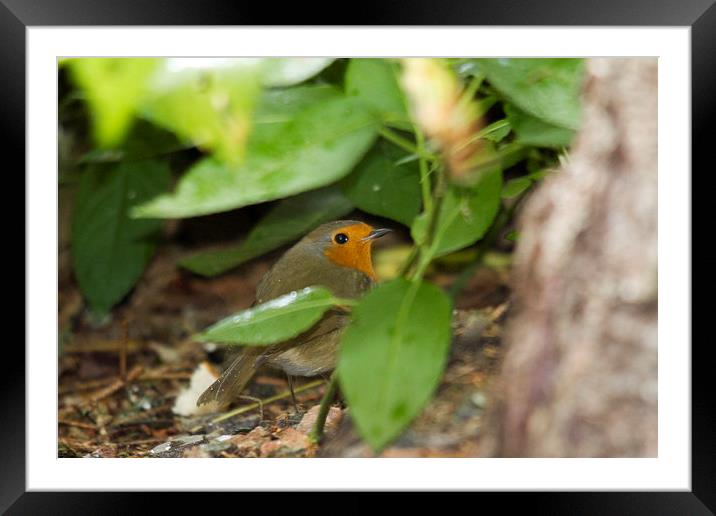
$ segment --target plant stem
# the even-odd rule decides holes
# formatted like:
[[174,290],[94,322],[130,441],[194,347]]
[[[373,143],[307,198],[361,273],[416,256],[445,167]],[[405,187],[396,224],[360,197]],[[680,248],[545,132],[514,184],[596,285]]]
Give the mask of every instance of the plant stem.
[[320,443],[324,433],[324,427],[330,407],[335,397],[337,386],[337,373],[334,371],[331,376],[328,386],[321,401],[319,412],[312,430],[309,436],[309,439],[316,444]]
[[474,75],[466,89],[463,92],[459,101],[460,105],[464,106],[474,99],[474,96],[484,80],[484,76],[482,74]]
[[405,277],[413,266],[417,257],[418,257],[419,251],[418,247],[415,245],[413,245],[407,259],[405,261],[400,268],[398,272],[398,276]]
[[354,307],[358,305],[358,300],[356,299],[333,297],[332,299],[332,303],[337,306],[346,307]]
[[[252,404],[240,407],[219,416],[212,420],[211,423],[217,423],[238,415],[260,407],[261,404],[257,402]],[[291,396],[290,391],[285,391],[261,401],[265,405]],[[322,380],[318,380],[316,381],[310,382],[295,389],[294,392],[297,393],[305,391],[316,387],[325,382]]]
[[435,254],[434,249],[435,234],[437,229],[437,222],[440,214],[440,210],[445,192],[446,188],[446,184],[443,170],[440,166],[437,170],[437,178],[430,210],[425,212],[428,220],[427,236],[420,246],[420,259],[417,267],[410,279],[416,281],[421,279]]
[[415,127],[416,138],[418,147],[419,164],[420,174],[420,180],[424,211],[429,214],[431,213],[432,209],[431,183],[427,161],[424,157],[425,139],[423,133],[419,128]]
[[438,158],[434,155],[425,151],[425,149],[415,145],[407,139],[394,132],[386,127],[384,127],[379,130],[379,134],[384,138],[402,149],[423,159],[434,160]]

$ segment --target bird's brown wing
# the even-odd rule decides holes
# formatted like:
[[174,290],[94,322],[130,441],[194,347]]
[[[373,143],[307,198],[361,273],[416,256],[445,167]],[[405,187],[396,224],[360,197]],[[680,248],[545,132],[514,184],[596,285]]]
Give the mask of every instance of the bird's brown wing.
[[[280,364],[277,360],[280,355],[289,350],[312,342],[324,344],[327,336],[343,328],[347,322],[348,318],[341,310],[335,309],[328,312],[321,320],[308,330],[300,335],[290,340],[267,347],[246,347],[243,351],[211,386],[204,391],[197,401],[198,406],[213,402],[222,405],[230,403],[241,393],[258,368],[265,362]],[[322,355],[314,357],[316,361],[327,360]],[[329,355],[336,350],[326,349],[323,352]],[[311,347],[307,346],[305,351],[310,352]]]
[[213,384],[203,392],[197,401],[197,407],[214,401],[219,405],[224,405],[229,403],[239,395],[258,368],[259,358],[264,351],[261,347],[247,347],[231,364]]

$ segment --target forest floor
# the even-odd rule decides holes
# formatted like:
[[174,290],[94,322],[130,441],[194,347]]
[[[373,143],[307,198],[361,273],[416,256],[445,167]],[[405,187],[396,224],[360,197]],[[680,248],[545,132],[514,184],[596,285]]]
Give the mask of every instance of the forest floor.
[[[350,420],[350,410],[338,401],[330,410],[324,442],[317,448],[307,439],[325,386],[323,379],[296,378],[298,411],[293,407],[283,372],[261,369],[250,385],[246,396],[221,413],[196,412],[193,402],[232,356],[225,351],[191,341],[190,336],[219,319],[251,305],[257,283],[281,251],[274,252],[215,278],[201,278],[177,267],[177,260],[188,253],[186,248],[173,244],[161,247],[139,284],[128,298],[104,321],[92,320],[70,273],[68,249],[60,249],[59,314],[58,453],[59,457],[370,457],[375,455],[361,441]],[[471,457],[479,454],[481,421],[487,400],[487,385],[497,368],[503,324],[508,307],[507,268],[480,266],[457,298],[454,325],[455,335],[444,377],[433,399],[400,438],[379,455],[386,457]],[[450,286],[457,274],[447,268],[433,270],[429,279],[440,285]]]

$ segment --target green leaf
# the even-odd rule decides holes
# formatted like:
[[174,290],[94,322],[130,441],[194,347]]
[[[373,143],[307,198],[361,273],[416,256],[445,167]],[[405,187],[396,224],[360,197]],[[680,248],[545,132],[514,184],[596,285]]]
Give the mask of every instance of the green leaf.
[[299,238],[321,224],[341,217],[354,209],[352,204],[334,185],[325,188],[304,193],[278,201],[275,205],[256,225],[241,244],[222,249],[202,252],[193,255],[180,261],[180,265],[198,274],[206,276],[214,276],[227,271],[247,261]]
[[311,85],[309,86],[300,86],[289,88],[268,90],[263,93],[254,112],[253,123],[262,127],[262,131],[267,127],[272,127],[280,129],[303,111],[317,104],[342,97],[340,90],[330,85]]
[[336,59],[328,58],[263,58],[262,75],[261,81],[264,86],[271,87],[282,87],[294,85],[302,82],[318,74],[332,63]]
[[580,96],[584,66],[584,59],[505,58],[492,59],[482,58],[474,61],[486,76],[491,85],[507,99],[528,114],[550,124],[574,130],[579,127],[580,117]]
[[420,176],[417,162],[413,161],[408,163],[396,164],[405,158],[406,154],[387,142],[380,140],[342,183],[344,194],[360,209],[371,214],[388,218],[409,226],[420,210],[421,204]]
[[139,119],[134,125],[121,145],[112,149],[93,149],[79,158],[78,163],[83,164],[141,160],[173,153],[191,147],[185,143],[180,142],[173,133],[169,132],[146,121]]
[[504,238],[510,241],[515,242],[517,241],[519,237],[519,233],[515,230],[511,230],[506,234]]
[[157,198],[135,209],[132,215],[140,217],[187,217],[225,211],[287,196],[324,186],[346,176],[372,144],[376,136],[377,122],[356,99],[338,97],[301,107],[290,119],[257,124],[250,138],[245,161],[240,166],[230,166],[212,159],[203,159],[193,166],[181,179],[175,192]]
[[406,107],[404,95],[398,84],[396,77],[398,65],[385,59],[352,58],[349,62],[346,73],[345,83],[346,93],[351,96],[355,96],[365,102],[383,121],[408,129],[412,128]]
[[141,98],[145,94],[149,78],[161,61],[154,58],[77,58],[66,61],[74,80],[84,92],[91,111],[93,135],[99,146],[105,148],[115,146],[121,142],[129,128]]
[[142,103],[141,112],[144,117],[176,134],[180,138],[214,153],[219,160],[236,164],[241,160],[250,130],[250,115],[260,90],[261,61],[252,59],[209,58],[180,58],[163,60],[163,65],[154,76],[151,83],[151,92]]
[[503,119],[492,123],[480,131],[478,135],[494,143],[498,143],[504,139],[509,134],[512,129],[507,119]]
[[[472,244],[481,238],[489,228],[499,208],[502,185],[502,175],[499,167],[493,167],[483,171],[482,176],[474,186],[467,188],[463,188],[453,185],[449,188],[441,205],[434,237],[431,246],[432,254],[437,257]],[[413,231],[420,235],[420,224]]]
[[74,210],[72,228],[72,250],[75,274],[82,293],[96,312],[106,312],[117,302],[127,294],[141,275],[154,250],[154,237],[160,228],[160,220],[134,220],[129,218],[127,212],[129,207],[152,197],[168,188],[170,181],[170,171],[164,162],[142,161],[121,164],[112,168],[93,167],[84,172]]
[[502,191],[501,197],[505,199],[510,199],[518,196],[521,194],[531,186],[533,182],[529,177],[519,177],[511,180],[504,184]]
[[299,291],[295,291],[238,313],[220,321],[193,338],[197,341],[247,345],[266,345],[291,339],[314,325],[326,311],[336,304],[336,300],[330,291],[322,287],[308,287]]
[[412,282],[399,278],[378,286],[366,295],[353,310],[353,318],[342,338],[338,367],[340,385],[351,409],[351,414],[362,437],[376,450],[380,450],[398,435],[420,411],[435,390],[442,374],[450,342],[451,305],[446,295],[436,287],[426,282]]
[[501,170],[506,170],[516,165],[526,158],[531,149],[518,142],[510,142],[499,147],[495,156],[499,159]]
[[504,107],[510,124],[513,128],[517,136],[517,142],[526,145],[555,148],[560,148],[569,146],[574,136],[575,131],[547,123],[539,119],[525,113],[512,105],[506,104]]

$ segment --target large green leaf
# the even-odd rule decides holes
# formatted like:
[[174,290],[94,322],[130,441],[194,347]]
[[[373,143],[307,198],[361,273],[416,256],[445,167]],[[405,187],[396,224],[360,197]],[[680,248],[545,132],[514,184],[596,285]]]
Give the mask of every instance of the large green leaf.
[[186,217],[226,211],[248,205],[284,197],[329,184],[345,176],[355,165],[371,145],[376,136],[377,122],[358,100],[339,97],[304,106],[288,118],[257,124],[250,138],[245,161],[240,166],[231,166],[210,158],[201,160],[182,177],[175,192],[157,198],[136,209],[133,214],[140,217]]
[[129,128],[139,103],[147,88],[147,81],[161,61],[154,58],[75,58],[67,61],[72,77],[84,92],[87,101],[91,110],[93,132],[96,142],[102,147],[111,147],[120,143]]
[[299,86],[289,88],[267,90],[262,94],[254,112],[253,122],[264,130],[268,127],[281,130],[285,124],[295,118],[298,114],[314,105],[333,99],[339,98],[343,96],[339,89],[331,85],[321,85]]
[[143,116],[174,133],[181,138],[214,153],[218,159],[237,164],[242,157],[246,141],[250,131],[250,115],[260,90],[261,62],[255,59],[201,58],[165,59],[151,80],[150,93],[143,99],[141,110]]
[[416,161],[398,164],[407,155],[394,146],[384,141],[379,141],[343,182],[343,189],[348,198],[360,209],[371,214],[389,218],[409,226],[419,211],[421,206],[419,169]]
[[184,267],[196,273],[208,276],[218,275],[260,255],[299,238],[322,223],[340,218],[354,208],[352,204],[334,185],[325,188],[304,193],[278,201],[274,207],[257,223],[242,243],[227,248],[197,253],[179,262]]
[[146,200],[167,189],[170,181],[170,173],[166,163],[154,161],[138,161],[119,165],[109,169],[97,167],[89,168],[83,175],[79,193],[74,209],[72,233],[72,248],[75,274],[82,293],[96,311],[105,313],[130,290],[142,273],[154,250],[154,237],[160,227],[160,220],[135,220],[128,217],[127,211],[130,206]]
[[450,341],[451,306],[447,296],[438,288],[426,282],[412,282],[399,278],[378,286],[364,297],[353,311],[353,319],[343,334],[338,366],[339,380],[359,432],[374,449],[380,450],[400,433],[419,412],[437,387],[443,370]]
[[79,164],[142,160],[165,155],[190,148],[189,144],[179,141],[174,134],[144,120],[137,120],[121,145],[111,149],[94,148],[79,158]]
[[238,313],[220,321],[193,338],[198,341],[246,345],[265,345],[284,341],[296,336],[313,326],[336,301],[328,289],[321,287],[308,287],[299,291],[295,291]]
[[569,129],[578,129],[580,120],[580,95],[584,65],[583,59],[575,59],[557,58],[553,59],[535,58],[484,58],[474,60],[492,86],[523,111],[547,123]]
[[[470,245],[480,239],[489,228],[499,208],[502,185],[502,175],[499,166],[483,170],[480,180],[474,186],[467,188],[451,185],[442,202],[431,247],[432,254],[437,257]],[[416,241],[420,241],[425,237],[426,227],[426,221],[424,217],[417,217],[411,229],[411,233]]]
[[401,127],[410,128],[410,120],[407,110],[403,93],[398,84],[396,76],[398,65],[385,59],[353,58],[348,65],[345,78],[345,88],[348,95],[356,96],[362,100],[384,121]]
[[512,179],[504,184],[502,192],[501,197],[505,199],[511,199],[516,197],[520,195],[530,187],[534,182],[528,177],[523,176]]
[[300,83],[316,75],[331,64],[335,60],[331,58],[263,58],[262,75],[261,81],[264,86],[273,87],[282,87],[289,86]]
[[567,147],[571,142],[576,132],[571,129],[557,126],[530,115],[511,105],[507,104],[504,107],[510,124],[517,136],[517,141],[522,144],[529,145],[556,148]]

